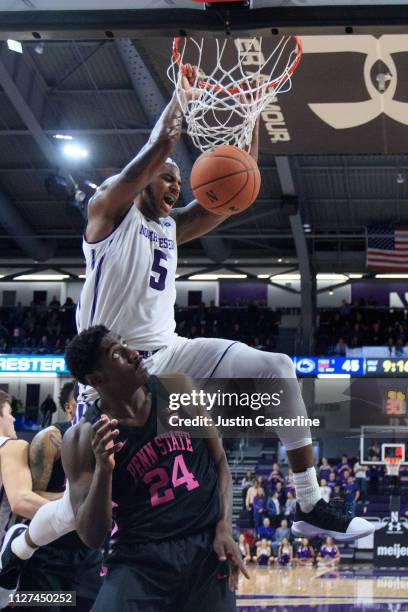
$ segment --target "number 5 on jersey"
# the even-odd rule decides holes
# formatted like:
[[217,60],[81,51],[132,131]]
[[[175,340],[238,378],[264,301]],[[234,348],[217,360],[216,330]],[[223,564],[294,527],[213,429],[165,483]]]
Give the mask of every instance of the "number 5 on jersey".
[[159,249],[154,249],[154,257],[152,267],[152,273],[155,273],[150,276],[150,280],[149,285],[150,287],[159,291],[163,291],[165,287],[165,281],[167,274],[167,270],[164,266],[160,265],[161,260],[167,261],[167,255]]

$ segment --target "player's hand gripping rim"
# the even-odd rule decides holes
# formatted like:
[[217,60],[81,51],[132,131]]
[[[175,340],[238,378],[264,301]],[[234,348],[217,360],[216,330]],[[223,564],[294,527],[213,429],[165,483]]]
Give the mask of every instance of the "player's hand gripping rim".
[[217,574],[218,579],[228,578],[229,589],[233,592],[237,590],[238,586],[239,573],[241,572],[248,580],[250,576],[241,557],[240,551],[231,534],[227,529],[223,528],[221,529],[217,528],[216,535],[213,546],[214,550],[218,557],[220,564]]
[[184,91],[185,96],[187,101],[191,101],[196,99],[200,97],[201,93],[200,86],[200,78],[204,77],[203,71],[196,66],[194,66],[188,63],[184,67],[181,78],[181,87]]
[[93,424],[92,429],[92,436],[91,441],[92,447],[95,457],[96,463],[99,467],[104,468],[113,469],[115,465],[114,453],[118,451],[123,447],[123,443],[121,442],[115,444],[115,440],[119,434],[119,430],[114,428],[118,423],[117,419],[110,420],[108,416],[103,413],[100,420]]

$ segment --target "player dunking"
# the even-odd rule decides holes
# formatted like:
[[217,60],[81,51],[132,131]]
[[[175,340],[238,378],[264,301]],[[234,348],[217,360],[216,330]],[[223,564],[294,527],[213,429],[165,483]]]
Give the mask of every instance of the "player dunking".
[[[203,235],[218,225],[225,219],[206,210],[196,201],[181,209],[173,209],[181,189],[180,175],[177,165],[168,158],[180,139],[183,116],[175,93],[154,128],[148,142],[130,163],[120,173],[104,181],[89,203],[88,220],[83,246],[86,262],[86,278],[77,312],[78,331],[101,323],[128,340],[129,345],[145,359],[145,364],[151,375],[166,372],[183,372],[195,378],[263,378],[275,381],[297,378],[289,356],[259,351],[241,343],[220,339],[199,338],[191,340],[177,336],[174,330],[175,275],[177,262],[177,246]],[[373,532],[373,525],[359,517],[352,518],[344,511],[322,500],[313,462],[311,435],[309,427],[281,428],[276,431],[286,449],[293,473],[298,503],[292,529],[297,536],[311,537],[321,534],[328,534],[339,540],[350,541]],[[31,542],[42,546],[74,528],[72,510],[65,495],[58,511],[44,507],[30,526]],[[307,415],[298,385],[292,385],[292,396],[286,402],[290,415]],[[21,535],[18,543],[12,542],[12,551],[29,557],[35,551]],[[181,86],[193,97],[194,70],[190,69],[190,77],[183,76]],[[82,410],[98,395],[88,386],[82,393]],[[257,155],[258,131],[255,127],[251,153]],[[0,554],[0,564],[4,567],[5,561]]]
[[[175,276],[177,264],[177,246],[207,233],[226,219],[205,209],[196,201],[183,208],[173,209],[182,188],[178,166],[168,158],[180,138],[183,115],[174,95],[156,125],[147,144],[122,172],[104,182],[89,203],[88,220],[83,246],[87,267],[86,278],[78,308],[77,322],[79,331],[93,324],[103,324],[122,336],[145,358],[145,365],[150,373],[177,371],[186,373],[193,377],[295,379],[295,371],[289,356],[262,352],[241,343],[220,339],[199,338],[191,340],[177,336],[174,330]],[[294,475],[294,481],[300,506],[295,521],[295,531],[308,537],[323,531],[343,534],[343,539],[351,539],[372,531],[372,526],[363,520],[336,523],[337,514],[322,500],[312,457],[311,433],[308,428],[280,428],[278,434],[286,448]],[[289,408],[293,414],[307,415],[301,395],[298,389],[293,395]],[[191,78],[183,77],[182,85],[187,94],[193,96],[194,70],[190,69]],[[251,154],[258,158],[258,122],[253,137]],[[93,396],[89,389],[81,395],[85,403]],[[322,512],[327,524],[321,525]]]

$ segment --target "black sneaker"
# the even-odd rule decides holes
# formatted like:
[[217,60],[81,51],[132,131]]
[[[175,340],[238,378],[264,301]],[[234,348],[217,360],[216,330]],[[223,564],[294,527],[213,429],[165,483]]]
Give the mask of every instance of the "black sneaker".
[[27,529],[27,525],[23,524],[16,524],[7,531],[0,553],[0,586],[9,590],[16,588],[21,570],[24,563],[25,562],[12,552],[11,545],[12,541]]
[[375,530],[375,525],[360,517],[352,517],[342,500],[334,500],[328,503],[321,498],[310,513],[304,513],[297,503],[296,508],[295,518],[291,528],[293,534],[297,537],[303,537],[312,538],[316,536],[330,536],[335,540],[342,542],[352,541],[366,536],[372,534]]

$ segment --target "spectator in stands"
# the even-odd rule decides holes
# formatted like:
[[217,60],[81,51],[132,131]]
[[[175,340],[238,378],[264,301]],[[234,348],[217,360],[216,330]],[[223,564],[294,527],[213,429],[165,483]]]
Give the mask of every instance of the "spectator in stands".
[[264,539],[257,543],[256,554],[255,558],[253,559],[258,565],[263,566],[267,566],[271,562],[273,562],[271,547],[270,543],[264,538]]
[[[377,464],[371,464],[368,471],[369,485],[369,489],[371,493],[377,493],[378,489],[379,482],[383,476],[383,469],[381,465]],[[379,456],[373,455],[370,460],[378,462],[380,461]]]
[[390,357],[395,355],[394,339],[391,335],[387,340],[386,345],[388,349],[389,355]]
[[271,491],[274,491],[276,489],[276,485],[278,482],[282,484],[284,483],[284,478],[282,472],[280,471],[280,467],[278,463],[274,463],[272,467],[272,471],[270,473],[268,477],[268,481],[269,485]]
[[42,416],[41,427],[44,428],[51,426],[52,414],[57,411],[57,406],[55,402],[49,393],[42,403],[40,407],[40,412],[41,410]]
[[243,562],[247,562],[251,561],[251,557],[249,544],[246,540],[245,536],[242,532],[239,536],[238,543],[238,547],[240,551],[242,558],[245,561]]
[[338,474],[337,480],[338,484],[339,484],[343,487],[345,486],[351,474],[349,470],[344,470]]
[[328,503],[330,499],[332,491],[332,490],[327,484],[327,482],[323,477],[320,481],[320,491],[323,499]]
[[297,548],[294,561],[297,565],[302,566],[309,565],[309,566],[313,565],[315,557],[315,552],[313,548],[310,544],[308,538],[302,538],[300,545]]
[[243,507],[245,507],[247,492],[251,485],[253,480],[253,477],[251,471],[247,471],[243,478],[241,482],[241,488],[243,504]]
[[67,297],[67,298],[63,306],[63,309],[68,310],[74,310],[76,306],[71,297]]
[[404,354],[405,343],[405,339],[402,337],[398,337],[395,346],[395,355],[398,356],[403,356]]
[[350,475],[344,488],[345,494],[345,501],[350,510],[352,516],[354,517],[356,512],[356,504],[360,497],[360,492],[357,485],[354,481],[353,477]]
[[272,550],[273,556],[275,556],[279,546],[285,537],[288,541],[290,537],[290,530],[288,527],[288,523],[287,519],[282,519],[279,527],[276,529],[273,542],[272,543]]
[[374,441],[372,445],[368,448],[368,458],[371,462],[373,460],[374,456],[378,457],[381,456],[381,447],[378,441]]
[[255,530],[256,531],[262,523],[264,517],[265,509],[265,495],[264,490],[259,486],[257,492],[253,499],[252,504],[253,522]]
[[253,501],[254,497],[256,496],[260,487],[258,479],[254,479],[253,484],[248,488],[247,493],[246,499],[245,506],[248,512],[252,511]]
[[37,352],[40,354],[47,354],[50,352],[51,348],[48,338],[45,334],[41,338],[40,342],[37,347]]
[[365,504],[367,496],[367,476],[368,466],[360,464],[357,460],[353,468],[355,478],[355,482],[357,486],[360,493],[360,499],[361,503]]
[[293,472],[289,467],[288,472],[288,473],[285,478],[284,491],[286,494],[290,492],[295,492],[294,480],[293,476]]
[[334,354],[338,356],[346,356],[347,349],[347,345],[343,338],[344,337],[340,337],[337,342],[334,348]]
[[287,497],[284,509],[284,514],[290,522],[291,523],[293,522],[296,509],[296,502],[295,493],[291,491],[287,492]]
[[278,548],[277,553],[278,554],[277,559],[277,563],[282,566],[286,566],[292,563],[293,559],[293,549],[288,540],[285,536],[282,540]]
[[8,342],[7,341],[9,337],[9,332],[7,328],[0,322],[0,339],[1,339],[6,342]]
[[369,334],[367,340],[367,344],[373,346],[379,346],[383,344],[384,343],[384,339],[383,334],[381,330],[380,323],[379,321],[376,321],[372,326]]
[[345,492],[341,485],[337,484],[336,484],[333,490],[332,495],[332,499],[337,500],[345,500]]
[[317,559],[318,566],[325,567],[330,567],[328,566],[336,567],[340,564],[340,553],[338,547],[334,543],[332,538],[328,536],[325,539],[320,549]]
[[49,308],[52,310],[59,310],[60,306],[60,302],[55,295],[53,297],[49,305]]
[[327,486],[330,487],[332,493],[337,483],[336,480],[336,475],[333,471],[329,476],[329,480],[327,482]]
[[285,505],[286,501],[286,494],[283,488],[283,486],[281,482],[277,482],[276,485],[275,492],[277,493],[279,501],[281,508]]
[[259,485],[264,491],[264,492],[266,491],[266,487],[265,478],[263,475],[258,475],[257,477]]
[[275,531],[273,527],[272,528],[270,520],[268,517],[264,517],[262,523],[258,528],[256,532],[257,541],[258,540],[265,539],[269,541],[272,541]]
[[266,503],[266,512],[273,525],[278,526],[281,513],[281,509],[277,492],[275,491],[268,496]]
[[323,457],[322,458],[321,463],[318,469],[318,475],[320,479],[324,479],[328,482],[331,473],[333,472],[332,468],[329,464],[327,458]]
[[351,468],[351,466],[347,455],[343,454],[345,455],[342,455],[341,461],[338,465],[336,470],[338,475],[340,475],[346,470],[350,472]]

